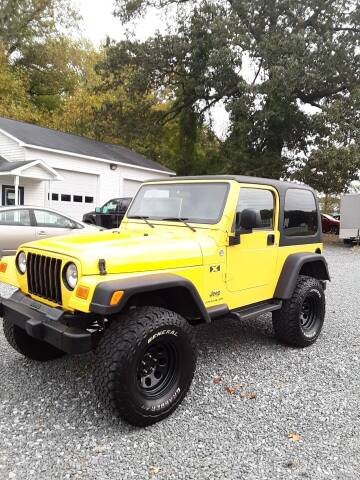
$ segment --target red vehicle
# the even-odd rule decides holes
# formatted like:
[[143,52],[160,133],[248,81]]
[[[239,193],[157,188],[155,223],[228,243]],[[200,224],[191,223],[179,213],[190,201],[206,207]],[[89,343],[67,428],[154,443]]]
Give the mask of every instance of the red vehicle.
[[330,215],[326,214],[321,214],[322,229],[323,233],[332,233],[338,235],[340,226],[340,221],[336,219]]

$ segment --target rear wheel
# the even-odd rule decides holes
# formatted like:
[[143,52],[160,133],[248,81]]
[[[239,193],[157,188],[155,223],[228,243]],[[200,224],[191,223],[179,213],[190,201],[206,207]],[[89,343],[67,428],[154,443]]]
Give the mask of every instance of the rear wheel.
[[103,336],[97,349],[94,373],[94,384],[99,400],[129,423],[138,426],[147,426],[163,419],[172,413],[179,405],[189,390],[196,366],[196,350],[193,338],[192,328],[187,321],[176,313],[160,307],[138,307],[115,319]]
[[289,300],[284,301],[282,308],[280,310],[273,312],[273,326],[277,338],[283,343],[297,347],[305,347],[314,343],[320,334],[322,329],[325,313],[325,297],[323,288],[321,282],[315,278],[304,276],[300,276],[294,292],[292,296]]
[[15,350],[29,359],[43,362],[60,358],[66,354],[62,351],[51,345],[28,335],[26,331],[15,325],[4,317],[3,322],[3,326],[5,337],[8,342]]

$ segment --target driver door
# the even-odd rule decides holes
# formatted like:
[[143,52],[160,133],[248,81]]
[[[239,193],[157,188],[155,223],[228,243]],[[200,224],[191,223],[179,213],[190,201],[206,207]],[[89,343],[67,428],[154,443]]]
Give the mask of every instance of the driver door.
[[55,212],[44,210],[34,209],[34,213],[36,224],[36,238],[38,239],[50,237],[55,236],[66,235],[72,232],[75,226],[73,221]]
[[250,186],[240,188],[237,206],[237,213],[249,208],[254,209],[260,212],[262,226],[253,230],[249,233],[240,234],[240,244],[227,247],[227,287],[229,291],[241,294],[246,305],[248,296],[251,304],[271,297],[272,281],[277,261],[279,234],[277,223],[279,202],[277,192],[270,187],[260,187]]

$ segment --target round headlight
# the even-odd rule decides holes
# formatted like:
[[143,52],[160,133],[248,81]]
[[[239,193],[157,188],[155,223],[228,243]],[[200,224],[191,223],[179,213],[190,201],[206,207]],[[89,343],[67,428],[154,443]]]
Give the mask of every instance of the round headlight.
[[78,273],[76,265],[72,263],[70,263],[66,266],[65,271],[65,277],[66,283],[68,288],[72,290],[76,287],[78,280]]
[[18,269],[21,274],[25,274],[27,266],[27,262],[26,255],[25,253],[21,251],[18,255],[17,258],[17,265]]

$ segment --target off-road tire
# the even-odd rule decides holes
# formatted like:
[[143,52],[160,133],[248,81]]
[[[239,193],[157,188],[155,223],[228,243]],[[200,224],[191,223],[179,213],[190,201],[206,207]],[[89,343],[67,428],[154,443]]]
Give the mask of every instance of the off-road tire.
[[[325,298],[323,286],[320,281],[314,278],[300,275],[293,294],[291,298],[284,301],[281,309],[272,313],[274,331],[277,338],[281,343],[296,347],[306,347],[314,343],[320,335],[324,320],[325,314]],[[305,306],[310,306],[308,309],[308,319],[305,315]]]
[[3,320],[3,328],[5,337],[8,342],[15,350],[29,359],[44,362],[62,357],[66,353],[47,343],[30,336],[22,329],[5,318]]
[[[147,306],[130,309],[126,314],[118,315],[104,333],[97,348],[93,378],[95,391],[101,403],[132,425],[144,427],[156,423],[171,414],[180,404],[189,390],[196,367],[196,348],[193,335],[192,327],[186,320],[176,313],[161,307],[152,307]],[[159,361],[159,363],[151,366],[144,373],[142,369],[148,367],[147,362],[152,348],[155,353],[159,351],[160,355],[164,355],[161,349],[168,349],[174,352],[174,364],[168,358],[169,372],[173,371],[167,383],[165,373],[162,387],[161,380],[157,391],[146,390],[147,386],[143,383],[148,371],[153,368],[152,378],[156,384],[155,375],[160,373],[156,369],[161,363],[161,357],[157,360],[151,357],[151,361]]]

